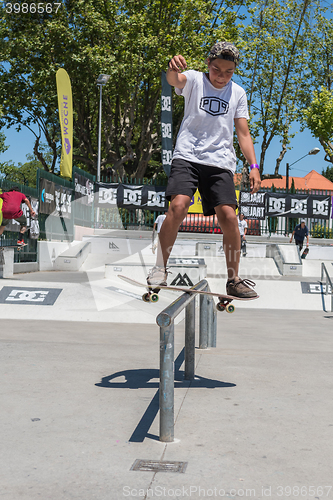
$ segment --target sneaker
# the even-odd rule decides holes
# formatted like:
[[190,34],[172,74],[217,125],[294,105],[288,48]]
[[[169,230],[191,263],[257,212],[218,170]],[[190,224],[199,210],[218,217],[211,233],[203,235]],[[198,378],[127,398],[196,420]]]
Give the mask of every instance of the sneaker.
[[230,280],[227,282],[226,289],[227,294],[233,296],[241,298],[248,298],[257,297],[257,292],[250,287],[256,286],[254,282],[248,279],[241,279],[237,276],[234,280]]
[[25,244],[24,241],[25,240],[17,240],[17,245],[19,246],[23,246]]
[[147,278],[147,284],[153,286],[166,286],[167,284],[167,277],[168,273],[166,269],[167,268],[154,266],[150,271]]

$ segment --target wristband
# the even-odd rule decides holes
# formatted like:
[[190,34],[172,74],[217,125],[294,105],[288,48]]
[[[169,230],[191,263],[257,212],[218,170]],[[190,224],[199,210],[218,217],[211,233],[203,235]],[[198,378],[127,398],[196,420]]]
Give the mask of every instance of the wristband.
[[250,169],[251,171],[254,167],[255,168],[259,169],[259,165],[257,164],[253,164],[251,166],[250,164]]

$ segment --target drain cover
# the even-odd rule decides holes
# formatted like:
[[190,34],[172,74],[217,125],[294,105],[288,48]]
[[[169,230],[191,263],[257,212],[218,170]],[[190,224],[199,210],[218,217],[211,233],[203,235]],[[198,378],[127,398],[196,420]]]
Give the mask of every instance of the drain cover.
[[130,470],[140,471],[157,472],[167,472],[180,473],[184,473],[186,469],[188,463],[186,462],[173,461],[169,461],[147,460],[137,459],[133,464]]

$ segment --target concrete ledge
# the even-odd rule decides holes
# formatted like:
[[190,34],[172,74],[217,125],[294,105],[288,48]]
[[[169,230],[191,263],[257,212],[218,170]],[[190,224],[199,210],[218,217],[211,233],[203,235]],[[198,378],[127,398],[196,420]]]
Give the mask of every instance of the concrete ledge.
[[68,248],[55,259],[54,264],[54,270],[61,271],[78,271],[87,257],[90,252],[91,248],[91,243],[85,241],[73,245]]
[[13,277],[14,271],[14,248],[7,248],[5,247],[0,249],[0,278],[9,278]]
[[14,274],[24,273],[37,272],[38,272],[39,268],[38,262],[23,262],[19,263],[14,263]]

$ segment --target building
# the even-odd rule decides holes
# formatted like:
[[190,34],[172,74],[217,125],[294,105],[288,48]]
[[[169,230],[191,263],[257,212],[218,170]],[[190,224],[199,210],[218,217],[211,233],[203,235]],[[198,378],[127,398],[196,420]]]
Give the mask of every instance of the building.
[[[299,177],[289,176],[289,191],[292,184],[292,180],[294,180],[294,186],[297,191],[309,191],[314,194],[329,194],[333,195],[333,183],[325,177],[314,170],[313,170],[303,177]],[[286,176],[282,176],[282,179],[266,179],[262,180],[261,187],[266,189],[272,187],[273,184],[275,188],[286,190]]]

